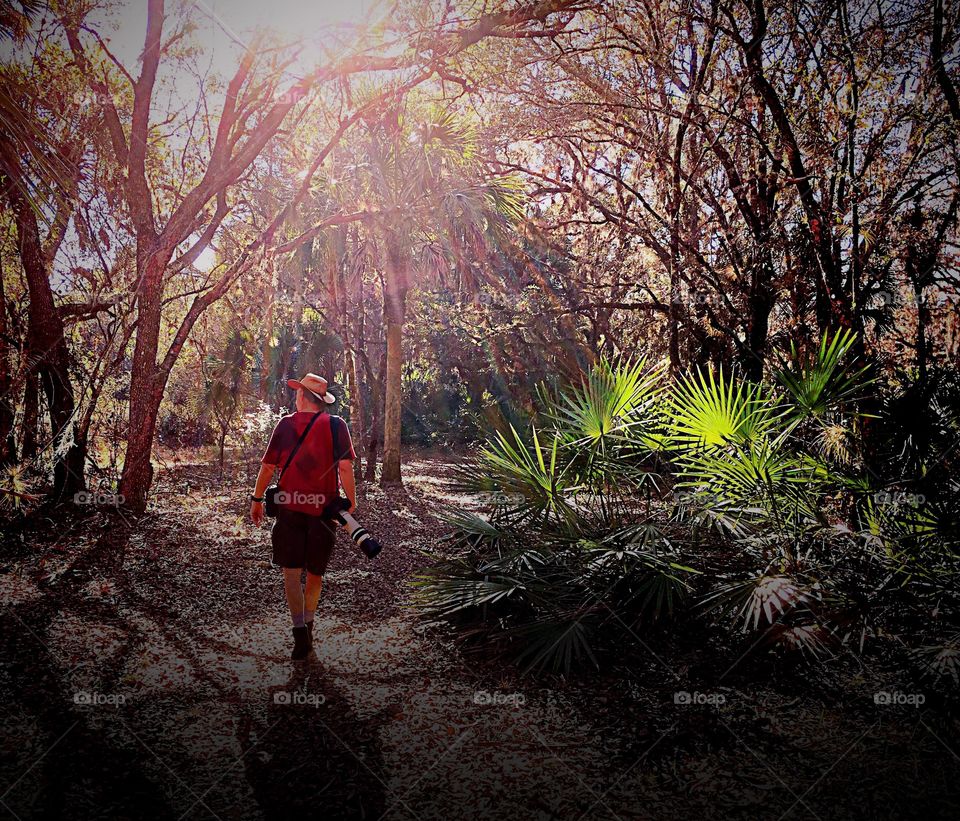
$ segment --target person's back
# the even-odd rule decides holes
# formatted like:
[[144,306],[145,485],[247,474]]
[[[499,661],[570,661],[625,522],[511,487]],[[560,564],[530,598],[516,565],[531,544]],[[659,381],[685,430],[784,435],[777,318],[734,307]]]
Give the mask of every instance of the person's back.
[[[303,441],[294,459],[283,473],[278,485],[284,493],[281,498],[281,509],[303,512],[307,514],[320,515],[325,505],[339,494],[338,466],[341,460],[353,460],[354,456],[347,426],[340,417],[321,412],[312,426],[310,433]],[[283,465],[317,412],[307,409],[282,417],[275,429],[262,460],[264,464]]]

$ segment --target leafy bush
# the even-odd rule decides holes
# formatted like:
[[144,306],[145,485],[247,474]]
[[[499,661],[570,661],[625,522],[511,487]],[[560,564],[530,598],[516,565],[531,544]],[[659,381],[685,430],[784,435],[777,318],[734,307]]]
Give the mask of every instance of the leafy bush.
[[[774,372],[772,384],[754,385],[720,372],[694,372],[670,383],[662,369],[640,362],[599,363],[579,383],[554,392],[540,390],[541,416],[526,432],[496,433],[459,475],[461,489],[488,496],[486,516],[452,512],[453,544],[460,554],[417,579],[415,600],[425,616],[458,625],[464,634],[509,654],[528,670],[543,667],[566,671],[578,663],[600,664],[604,650],[622,646],[620,639],[687,611],[718,627],[748,634],[757,648],[774,648],[819,660],[847,643],[862,649],[867,639],[884,631],[915,629],[932,600],[954,616],[957,574],[957,505],[908,497],[901,505],[902,490],[883,481],[869,466],[862,431],[877,416],[864,414],[861,401],[874,383],[868,370],[851,361],[854,336],[843,333],[823,341],[812,357],[800,357],[794,349]],[[694,567],[711,551],[725,558],[727,566],[702,598],[691,596]]]
[[672,616],[688,592],[691,569],[682,563],[667,529],[654,524],[649,490],[661,487],[656,465],[664,436],[662,413],[663,371],[640,364],[600,365],[589,374],[582,385],[552,397],[543,391],[544,417],[525,437],[511,427],[509,435],[497,433],[481,450],[478,461],[460,470],[460,488],[490,495],[492,502],[488,518],[452,512],[448,520],[456,529],[453,543],[467,554],[435,568],[416,582],[417,600],[427,615],[470,624],[527,668],[570,669],[577,661],[597,663],[596,642],[615,643],[617,636]]

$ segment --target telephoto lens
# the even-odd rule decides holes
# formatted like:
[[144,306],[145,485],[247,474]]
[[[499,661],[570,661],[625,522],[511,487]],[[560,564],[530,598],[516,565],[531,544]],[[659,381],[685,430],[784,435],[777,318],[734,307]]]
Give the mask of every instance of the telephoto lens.
[[382,545],[346,511],[350,506],[350,501],[342,496],[332,501],[325,512],[325,517],[336,521],[346,529],[350,537],[366,555],[369,559],[373,559],[382,551]]
[[376,557],[382,549],[381,544],[349,514],[345,512],[341,512],[337,519],[344,525],[353,541],[361,548],[368,558],[372,559]]

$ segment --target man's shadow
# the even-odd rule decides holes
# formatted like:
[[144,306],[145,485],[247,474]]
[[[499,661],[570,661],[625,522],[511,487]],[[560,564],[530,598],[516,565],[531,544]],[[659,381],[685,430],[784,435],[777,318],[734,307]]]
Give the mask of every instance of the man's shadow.
[[265,818],[287,819],[300,813],[331,819],[379,818],[386,809],[386,778],[378,745],[378,721],[358,718],[346,696],[333,685],[333,677],[326,673],[315,654],[311,653],[306,661],[290,662],[291,672],[286,684],[268,689],[266,725],[256,729],[257,738],[250,737],[253,724],[251,716],[245,716],[237,730],[242,749],[250,751],[243,759],[247,778]]

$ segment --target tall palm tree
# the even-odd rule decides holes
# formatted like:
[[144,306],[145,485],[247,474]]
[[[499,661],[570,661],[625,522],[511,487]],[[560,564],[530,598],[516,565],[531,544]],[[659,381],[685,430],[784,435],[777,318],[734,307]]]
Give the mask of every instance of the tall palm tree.
[[397,109],[370,126],[357,163],[349,171],[354,184],[341,187],[340,196],[360,194],[373,215],[371,226],[382,253],[384,284],[384,317],[387,347],[382,484],[401,482],[400,457],[402,345],[408,292],[429,280],[459,290],[473,291],[481,282],[492,280],[495,266],[486,265],[505,244],[511,225],[523,215],[520,185],[515,178],[487,174],[474,129],[461,117],[448,110],[415,107],[408,102],[403,112]]

